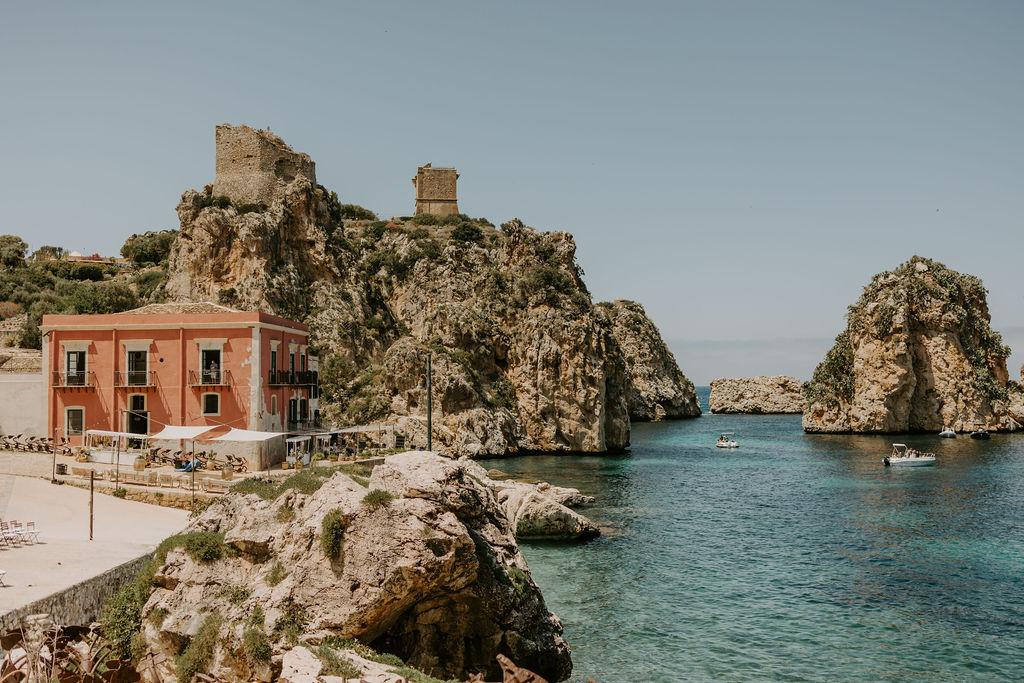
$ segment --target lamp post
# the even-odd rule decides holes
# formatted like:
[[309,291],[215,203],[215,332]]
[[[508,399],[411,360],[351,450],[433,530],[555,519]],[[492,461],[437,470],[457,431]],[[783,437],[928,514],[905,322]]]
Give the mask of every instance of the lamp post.
[[58,446],[57,437],[57,433],[62,430],[58,427],[54,427],[53,432],[53,440],[52,449],[53,451],[52,468],[51,484],[57,484],[56,475],[56,458]]
[[[428,431],[427,440],[427,451],[432,451],[432,354],[428,352],[419,356],[421,359],[425,354],[426,360],[426,381],[427,403],[427,427]],[[418,386],[417,389],[422,389],[422,386]]]

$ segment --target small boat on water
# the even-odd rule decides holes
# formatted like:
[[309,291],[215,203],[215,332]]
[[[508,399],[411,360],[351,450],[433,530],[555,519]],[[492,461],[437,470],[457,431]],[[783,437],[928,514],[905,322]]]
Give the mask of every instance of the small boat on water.
[[721,448],[738,448],[739,444],[731,437],[735,434],[732,432],[726,432],[721,434],[720,438],[716,441],[716,447]]
[[988,431],[983,428],[979,428],[970,434],[970,438],[974,439],[985,440],[990,439],[990,435]]
[[940,433],[939,436],[943,438],[956,438],[956,433],[951,426],[945,426]]
[[924,453],[911,448],[904,444],[894,443],[892,453],[887,457],[883,459],[885,466],[929,466],[934,464],[936,460],[936,456],[932,453]]

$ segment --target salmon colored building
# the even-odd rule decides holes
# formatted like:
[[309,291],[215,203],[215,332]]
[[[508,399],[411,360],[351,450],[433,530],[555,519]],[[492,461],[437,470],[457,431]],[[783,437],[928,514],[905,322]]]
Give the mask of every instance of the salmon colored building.
[[258,431],[303,432],[313,427],[319,416],[317,360],[310,352],[308,328],[302,324],[264,313],[239,311],[213,303],[191,304],[155,304],[122,313],[101,315],[45,315],[40,329],[43,334],[43,372],[47,382],[48,433],[68,437],[72,445],[81,446],[86,429],[154,435],[167,425],[226,427]]

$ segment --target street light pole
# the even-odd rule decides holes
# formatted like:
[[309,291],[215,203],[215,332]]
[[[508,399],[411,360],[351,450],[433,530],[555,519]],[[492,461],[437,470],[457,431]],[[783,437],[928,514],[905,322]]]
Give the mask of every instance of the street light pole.
[[53,438],[52,449],[53,451],[52,468],[51,484],[57,484],[56,475],[56,457],[58,444],[57,439],[57,434],[60,429],[59,427],[54,427],[53,432]]

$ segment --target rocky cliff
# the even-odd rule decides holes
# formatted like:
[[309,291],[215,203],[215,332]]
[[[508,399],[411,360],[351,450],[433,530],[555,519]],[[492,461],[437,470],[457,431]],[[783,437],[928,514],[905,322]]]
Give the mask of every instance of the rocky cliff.
[[611,323],[611,328],[625,361],[630,384],[627,396],[630,419],[644,421],[700,416],[701,411],[693,383],[685,377],[655,326],[641,305],[632,301],[618,299],[612,302],[597,303],[597,310],[605,314]]
[[709,404],[711,413],[787,414],[801,414],[805,403],[800,382],[796,378],[785,376],[758,376],[745,378],[719,378],[711,381]]
[[849,308],[848,324],[804,388],[806,401],[802,424],[807,432],[876,432],[939,431],[945,423],[963,432],[981,425],[991,430],[1013,429],[1014,423],[1008,419],[1006,358],[1010,352],[990,325],[986,291],[978,278],[956,272],[935,261],[916,256],[896,269],[876,275],[857,302]]
[[[364,209],[339,203],[338,197],[302,174],[275,186],[269,205],[241,204],[236,198],[217,196],[213,187],[185,192],[177,209],[182,227],[171,253],[167,286],[158,295],[173,301],[218,301],[242,308],[266,311],[306,322],[321,353],[324,414],[329,421],[348,424],[404,417],[415,437],[425,435],[425,354],[433,354],[434,448],[451,455],[501,455],[518,451],[614,452],[629,445],[629,406],[634,396],[628,367],[608,315],[595,309],[575,260],[575,242],[567,232],[540,232],[513,219],[496,229],[488,221],[458,214],[442,218],[428,215],[383,221],[367,220]],[[674,396],[672,386],[658,386],[659,393],[644,406],[663,405],[666,412],[687,404],[687,395]],[[660,338],[647,342],[652,349],[662,344]]]
[[512,528],[490,489],[478,480],[472,463],[458,463],[425,452],[391,456],[373,471],[367,488],[339,472],[313,492],[291,489],[271,494],[227,495],[198,517],[185,535],[172,540],[149,577],[152,586],[142,610],[144,642],[132,646],[160,655],[162,673],[187,681],[196,670],[233,680],[269,680],[280,673],[284,652],[303,642],[326,663],[369,647],[443,680],[482,672],[489,681],[501,675],[495,656],[501,654],[553,681],[568,678],[571,668],[569,649],[561,637],[561,622],[548,611],[513,537]]

